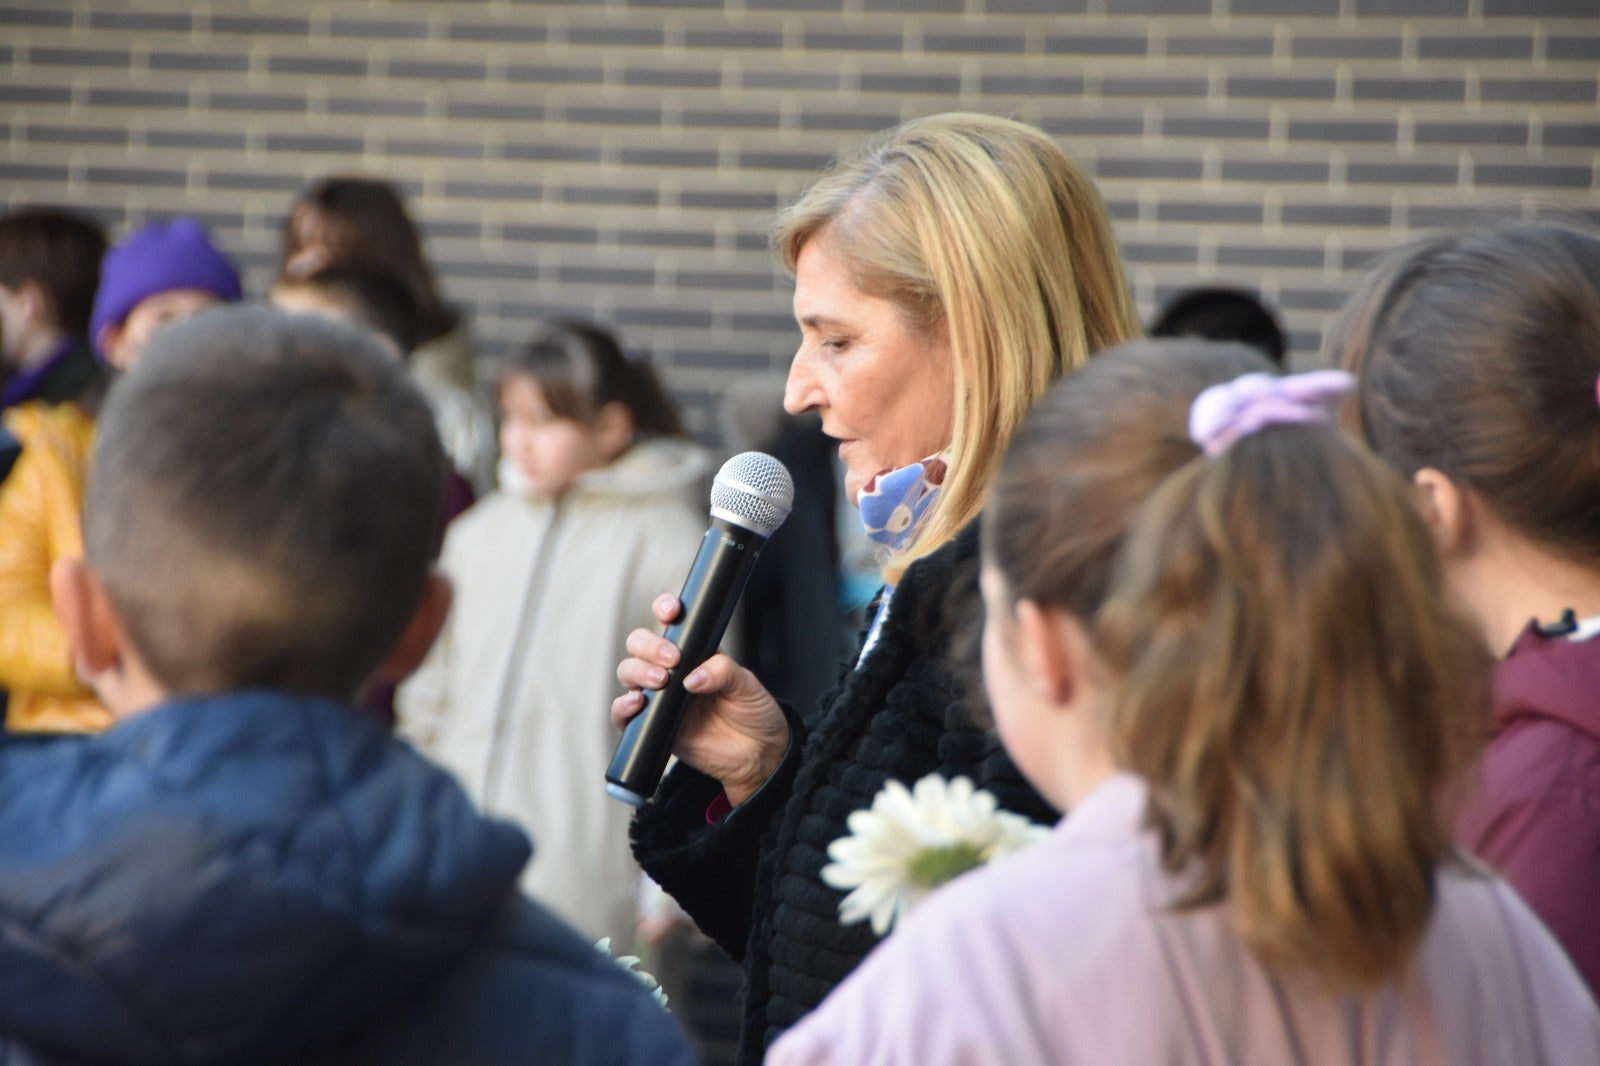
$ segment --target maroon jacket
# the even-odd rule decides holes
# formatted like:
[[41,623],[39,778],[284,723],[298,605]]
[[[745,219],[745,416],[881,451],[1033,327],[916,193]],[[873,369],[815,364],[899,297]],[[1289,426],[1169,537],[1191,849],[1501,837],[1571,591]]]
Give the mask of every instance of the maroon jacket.
[[1545,636],[1530,624],[1494,673],[1494,734],[1483,759],[1479,787],[1458,825],[1461,841],[1505,876],[1563,945],[1592,992],[1600,1000],[1600,636],[1577,642]]

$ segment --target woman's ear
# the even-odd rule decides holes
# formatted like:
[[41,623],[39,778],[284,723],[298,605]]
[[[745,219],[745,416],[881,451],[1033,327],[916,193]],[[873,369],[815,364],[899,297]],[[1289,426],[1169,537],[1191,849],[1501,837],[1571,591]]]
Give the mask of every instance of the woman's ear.
[[612,401],[602,406],[597,414],[593,425],[600,450],[608,462],[622,454],[632,442],[636,431],[635,419],[629,408],[621,401]]
[[1461,553],[1469,545],[1472,532],[1472,507],[1467,494],[1446,475],[1435,468],[1425,467],[1413,474],[1413,485],[1420,513],[1432,533],[1436,548],[1441,556],[1447,557]]
[[410,619],[391,649],[376,671],[376,676],[383,680],[396,682],[407,676],[420,665],[440,633],[447,618],[453,598],[453,589],[447,577],[435,570],[429,570],[421,597]]

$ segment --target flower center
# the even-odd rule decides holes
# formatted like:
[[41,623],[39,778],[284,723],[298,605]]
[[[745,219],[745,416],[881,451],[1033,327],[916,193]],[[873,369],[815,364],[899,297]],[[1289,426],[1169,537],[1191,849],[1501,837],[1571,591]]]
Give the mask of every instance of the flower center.
[[919,886],[930,890],[938,887],[957,876],[983,864],[985,860],[985,853],[979,845],[969,842],[959,841],[922,850],[910,861],[909,872],[911,879]]

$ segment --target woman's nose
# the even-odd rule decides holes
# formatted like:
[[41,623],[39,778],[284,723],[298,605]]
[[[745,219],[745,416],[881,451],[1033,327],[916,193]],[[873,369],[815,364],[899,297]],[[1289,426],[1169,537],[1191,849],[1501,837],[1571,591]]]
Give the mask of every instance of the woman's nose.
[[811,359],[803,344],[793,357],[787,378],[784,399],[784,408],[789,414],[798,415],[822,406],[822,394],[812,370]]

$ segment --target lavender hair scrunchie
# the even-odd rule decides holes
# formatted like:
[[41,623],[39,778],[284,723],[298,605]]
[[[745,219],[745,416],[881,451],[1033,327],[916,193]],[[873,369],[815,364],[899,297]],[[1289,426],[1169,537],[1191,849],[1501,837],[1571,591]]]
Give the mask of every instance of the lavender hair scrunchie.
[[1204,390],[1192,404],[1189,421],[1189,436],[1210,457],[1221,453],[1236,441],[1271,426],[1327,422],[1331,407],[1355,386],[1355,376],[1341,370],[1323,370],[1283,376],[1254,372]]

